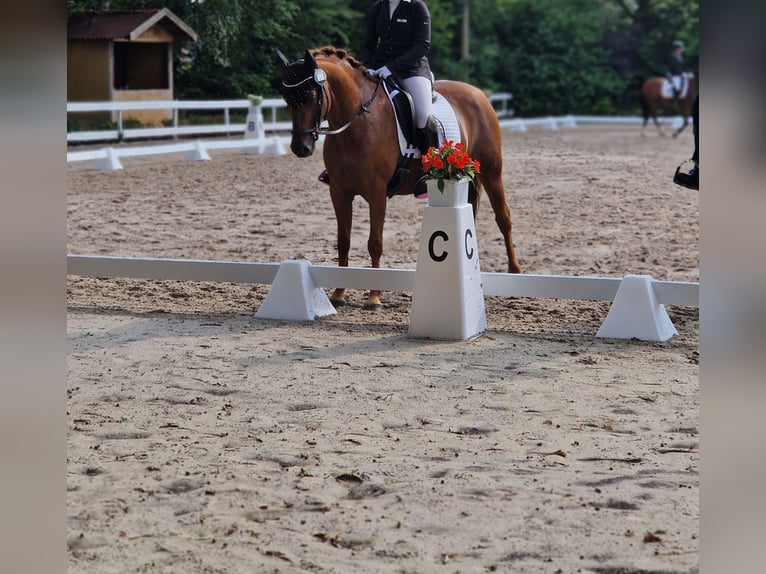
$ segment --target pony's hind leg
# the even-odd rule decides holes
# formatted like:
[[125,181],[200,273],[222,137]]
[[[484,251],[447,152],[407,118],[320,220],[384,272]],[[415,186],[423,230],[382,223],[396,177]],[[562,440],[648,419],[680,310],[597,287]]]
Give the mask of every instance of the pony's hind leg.
[[483,172],[481,176],[483,186],[486,190],[492,208],[495,214],[495,220],[503,237],[508,260],[508,273],[520,273],[521,269],[515,253],[515,249],[513,243],[511,214],[505,198],[505,192],[502,180],[499,174],[487,178]]

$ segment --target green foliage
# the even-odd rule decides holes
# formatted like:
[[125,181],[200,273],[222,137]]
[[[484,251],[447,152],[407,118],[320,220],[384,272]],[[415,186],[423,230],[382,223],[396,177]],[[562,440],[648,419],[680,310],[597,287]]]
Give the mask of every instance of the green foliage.
[[[637,113],[639,84],[648,76],[664,74],[672,40],[681,39],[686,45],[685,58],[690,69],[698,71],[699,33],[699,3],[693,0],[426,0],[432,19],[431,65],[437,79],[465,80],[488,92],[507,91],[514,94],[514,107],[519,117],[567,113],[592,114]],[[280,48],[290,60],[301,57],[307,48],[330,44],[359,52],[364,16],[374,0],[109,0],[111,10],[168,7],[200,35],[197,44],[175,44],[175,97],[181,99],[245,98],[249,93],[275,98],[274,84],[282,69],[273,49]],[[105,3],[101,0],[67,0],[67,13],[96,9]],[[464,7],[469,8],[468,57],[464,57]]]
[[99,117],[95,118],[84,115],[67,115],[67,132],[88,131],[98,131],[113,130],[117,128],[117,124],[109,119],[104,119]]

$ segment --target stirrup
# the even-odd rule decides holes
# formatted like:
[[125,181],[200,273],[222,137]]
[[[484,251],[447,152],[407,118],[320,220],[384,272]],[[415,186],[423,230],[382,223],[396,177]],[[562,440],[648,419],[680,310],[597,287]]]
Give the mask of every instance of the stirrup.
[[389,181],[387,187],[387,197],[388,199],[392,198],[405,182],[411,170],[405,168],[398,167]]
[[695,162],[693,166],[688,172],[682,172],[681,167],[688,162],[684,162],[678,166],[673,178],[673,182],[678,185],[690,189],[699,190],[699,170],[698,166]]
[[419,178],[415,184],[413,194],[418,199],[427,199],[428,195],[428,188],[426,182],[426,178],[425,174],[420,178]]

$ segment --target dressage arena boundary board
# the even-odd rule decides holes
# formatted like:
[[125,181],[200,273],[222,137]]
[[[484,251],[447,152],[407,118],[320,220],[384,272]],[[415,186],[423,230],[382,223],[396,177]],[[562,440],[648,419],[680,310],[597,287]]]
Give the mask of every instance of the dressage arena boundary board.
[[[612,302],[612,308],[597,336],[602,337],[663,341],[676,333],[666,314],[664,305],[699,307],[699,284],[695,282],[658,281],[647,275],[627,275],[622,278],[520,274],[481,272],[483,296],[489,296],[604,301]],[[105,278],[122,278],[257,284],[272,284],[282,264],[249,262],[67,255],[67,274]],[[350,289],[414,292],[416,270],[307,265],[313,286],[330,289],[341,285]],[[661,325],[659,331],[651,326],[649,335],[643,336],[645,328],[634,325],[648,318]]]
[[[117,148],[110,146],[98,149],[67,151],[67,163],[74,163],[84,161],[93,161],[92,169],[112,171],[123,169],[119,158],[178,153],[185,153],[184,160],[189,161],[206,161],[211,159],[207,151],[226,149],[241,150],[247,154],[286,155],[285,146],[289,145],[291,137],[277,134],[269,135],[264,131],[256,137],[244,137],[240,139],[214,140],[197,140],[180,143],[122,147]],[[527,118],[504,119],[499,121],[501,128],[519,132],[526,132],[531,126],[552,130],[576,128],[580,124],[640,124],[643,120],[638,117],[577,116],[570,115],[561,117]],[[677,129],[682,123],[682,117],[677,116],[659,119],[661,124],[670,123]]]

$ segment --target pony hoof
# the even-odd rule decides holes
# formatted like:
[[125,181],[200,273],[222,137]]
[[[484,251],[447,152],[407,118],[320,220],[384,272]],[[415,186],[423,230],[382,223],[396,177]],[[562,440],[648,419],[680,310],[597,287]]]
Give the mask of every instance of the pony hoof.
[[332,304],[334,308],[337,308],[345,306],[346,303],[345,300],[331,300],[331,304]]
[[364,310],[368,311],[377,312],[381,310],[382,306],[381,304],[377,303],[375,304],[365,304],[364,306]]

